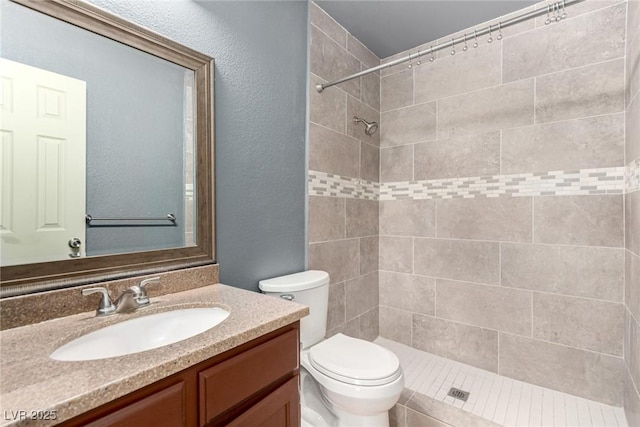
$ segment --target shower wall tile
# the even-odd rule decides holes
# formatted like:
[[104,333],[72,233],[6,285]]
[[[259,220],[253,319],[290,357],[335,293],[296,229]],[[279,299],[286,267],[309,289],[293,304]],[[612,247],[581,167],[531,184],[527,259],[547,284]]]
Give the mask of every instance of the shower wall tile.
[[367,68],[371,68],[380,65],[380,59],[356,38],[348,32],[347,34],[347,50],[364,64]]
[[626,324],[625,355],[625,359],[632,379],[635,384],[640,384],[640,326],[634,318],[626,311]]
[[327,331],[325,338],[328,338],[337,334],[340,333],[351,337],[358,338],[360,337],[360,323],[359,318],[353,318],[355,319],[348,320],[341,325],[337,327]]
[[624,114],[617,114],[594,117],[502,130],[501,174],[509,174],[555,170],[566,170],[621,166],[624,162]]
[[379,111],[380,109],[380,77],[378,73],[373,73],[361,77],[361,83],[362,87],[361,100],[366,104],[374,109],[374,110]]
[[626,220],[625,227],[625,247],[630,251],[636,255],[640,255],[640,191],[636,191],[625,195],[625,216]]
[[[408,68],[408,64],[406,63],[401,63],[390,67],[384,68],[380,70],[381,77],[384,77],[400,71],[406,70]],[[381,64],[385,64],[393,61],[400,58],[405,57],[410,53],[408,51],[404,51],[393,55],[386,58],[381,59]],[[433,43],[436,44],[436,42]]]
[[404,107],[409,106],[414,104],[414,73],[413,69],[408,69],[380,78],[381,98],[381,110],[382,112]]
[[626,92],[626,106],[635,98],[640,91],[640,31],[636,31],[635,37],[627,40],[626,57],[626,80],[627,78],[625,94]]
[[637,387],[633,383],[629,371],[625,369],[624,378],[624,405],[625,413],[629,426],[636,426],[640,425],[640,394],[638,394]]
[[[439,42],[444,42],[451,41],[452,38],[456,38],[463,37],[466,33],[468,42],[467,45],[469,49],[466,53],[462,50],[464,44],[461,42],[456,45],[456,56],[470,53],[473,48],[474,38],[474,31],[486,27],[491,26],[496,28],[496,32],[493,33],[494,40],[496,40],[497,34],[498,23],[536,9],[532,6],[517,11],[476,25],[443,37]],[[502,29],[502,34],[505,39],[521,33],[529,31],[535,28],[535,23],[532,19]],[[488,35],[477,37],[479,48],[487,46],[500,46],[499,41],[492,44],[487,43]],[[440,59],[451,57],[451,49],[447,48],[437,52],[437,58]],[[424,44],[422,50],[428,50],[430,44]]]
[[380,149],[380,182],[409,181],[413,180],[413,168],[414,146],[410,144]]
[[[359,72],[361,69],[360,61],[349,53],[339,44],[312,24],[311,29],[310,62],[310,71],[322,78],[328,81],[336,80],[345,76]],[[348,82],[341,84],[340,88],[357,98],[360,98],[360,79],[355,79]]]
[[[625,300],[630,313],[640,309],[640,297],[631,282],[636,278],[640,231],[631,218],[640,208],[627,196],[627,231],[623,234],[623,196],[596,195],[620,191],[624,156],[640,152],[635,135],[636,109],[626,111],[626,145],[623,131],[625,96],[640,87],[640,72],[634,74],[635,45],[627,43],[626,84],[623,37],[625,1],[590,0],[568,8],[569,17],[561,23],[545,27],[544,18],[533,20],[503,30],[504,40],[488,45],[485,36],[480,39],[481,47],[452,55],[446,50],[438,52],[436,62],[404,63],[324,91],[323,100],[310,93],[310,116],[325,132],[326,147],[310,140],[310,169],[341,176],[319,174],[311,185],[326,189],[316,195],[345,197],[342,214],[309,198],[309,268],[332,269],[329,334],[341,332],[369,339],[381,336],[494,371],[499,370],[506,375],[599,400],[622,403],[622,370],[620,313]],[[316,17],[314,24],[323,30],[315,42],[312,26],[312,78],[323,82],[372,66],[376,60],[338,24],[335,34]],[[371,139],[351,120],[354,114],[380,123],[380,130]],[[432,41],[380,61],[384,63],[430,47]],[[312,216],[326,215],[328,224],[316,228]],[[633,25],[635,5],[630,5],[629,25]],[[379,206],[376,229],[374,225],[373,205]],[[341,214],[344,219],[344,236],[338,233]],[[311,124],[310,135],[322,133]],[[631,325],[627,325],[627,341],[630,345]],[[590,196],[565,196],[579,191]],[[423,184],[413,180],[442,180]],[[628,250],[622,249],[626,233]],[[374,201],[360,203],[365,196]],[[377,297],[369,293],[377,286]]]
[[622,385],[623,362],[622,358],[587,351],[556,344],[535,340],[520,336],[500,333],[500,347],[499,374],[520,380],[616,406],[622,406]]
[[537,197],[534,202],[534,242],[539,243],[549,243],[593,246],[624,247],[624,225],[623,196],[614,195],[596,196]]
[[[455,38],[460,37],[467,33],[469,49],[472,49],[473,41],[473,34],[474,30],[490,26],[497,28],[499,22],[503,22],[508,19],[518,16],[524,13],[535,11],[535,6],[531,6],[500,17],[479,24],[446,36],[442,41],[449,41],[452,37]],[[534,20],[528,20],[502,29],[502,34],[505,39],[509,38],[521,33],[529,31],[535,28],[535,24]],[[488,36],[481,37],[478,37],[478,42],[480,46],[487,45]],[[439,52],[439,57],[443,57],[450,56],[450,51],[447,49]],[[455,47],[459,55],[462,47]],[[494,39],[497,37],[497,33],[493,33]]]
[[357,237],[373,236],[378,235],[378,202],[373,200],[351,199],[346,199],[346,234],[348,238]]
[[307,269],[321,269],[329,272],[331,279],[326,336],[342,333],[359,338],[373,340],[379,335],[378,290],[378,270],[379,254],[377,189],[380,171],[379,132],[370,137],[365,134],[363,125],[356,126],[351,119],[356,115],[370,121],[380,122],[380,75],[375,73],[317,92],[315,86],[379,64],[379,59],[313,2],[310,6],[311,27],[309,105],[309,133],[308,264]]
[[493,132],[465,135],[447,139],[414,144],[414,179],[419,180],[494,175],[498,175],[500,171],[500,131],[491,131]]
[[628,8],[627,11],[627,40],[629,41],[633,39],[638,33],[640,29],[640,0],[629,0],[627,3]]
[[380,325],[380,336],[406,345],[411,345],[412,335],[412,313],[382,305],[379,307]]
[[374,272],[378,270],[379,248],[379,240],[378,236],[372,236],[370,237],[364,237],[360,239],[360,260],[359,264],[360,271],[360,275],[362,275]]
[[[466,52],[462,52],[458,55],[452,56],[450,54],[431,63],[427,62],[415,68],[415,103],[419,104],[488,87],[499,85],[501,81],[501,48],[500,43],[484,45],[476,49],[472,48]],[[383,96],[383,110],[388,108]],[[470,74],[469,70],[474,70]]]
[[[569,20],[598,10],[608,8],[618,3],[622,3],[626,0],[588,0],[583,2],[572,5],[566,8],[567,17],[565,19]],[[548,27],[545,23],[547,16],[546,14],[536,19],[536,27]],[[546,12],[547,4],[543,3],[538,3],[538,8],[543,8]]]
[[413,238],[409,237],[400,237],[380,236],[379,259],[379,270],[407,273],[413,273]]
[[378,131],[371,136],[365,135],[365,125],[362,123],[355,123],[352,119],[356,116],[370,122],[374,121],[380,124],[380,113],[376,110],[364,103],[353,97],[349,96],[347,102],[347,135],[360,139],[360,140],[376,146],[380,146],[380,132]]
[[379,201],[380,219],[380,235],[405,236],[435,237],[436,207],[436,202],[433,200],[419,200],[403,199],[405,200]]
[[536,123],[540,123],[621,112],[624,110],[624,59],[618,59],[610,61],[578,68],[536,78]]
[[433,277],[488,284],[499,284],[499,243],[491,242],[421,238],[415,238],[415,255],[414,270],[416,274]]
[[359,320],[360,338],[365,340],[372,341],[376,339],[379,335],[379,308],[377,305],[376,307],[359,316],[358,318]]
[[323,10],[313,2],[311,2],[310,11],[310,22],[321,30],[337,43],[345,49],[347,46],[347,31]]
[[347,99],[347,95],[341,90],[335,87],[326,88],[322,93],[318,93],[315,87],[319,84],[326,83],[326,81],[317,76],[311,74],[309,92],[310,96],[309,107],[310,121],[341,133],[345,133],[346,126],[345,119]]
[[345,305],[346,301],[345,294],[345,282],[335,284],[331,283],[329,287],[328,312],[327,315],[327,330],[333,329],[345,323]]
[[425,351],[496,373],[498,369],[498,332],[491,330],[462,324],[433,317],[414,314],[412,328],[412,346],[417,349]]
[[627,250],[625,252],[625,302],[628,310],[636,319],[640,319],[640,256],[634,255],[631,251]]
[[409,312],[433,316],[435,313],[435,279],[426,277],[409,274],[383,271],[379,271],[380,300],[380,304],[386,306],[395,308]]
[[318,242],[342,239],[346,238],[345,229],[345,199],[313,196],[309,196],[309,203],[308,207],[309,215],[309,242]]
[[[625,29],[626,7],[625,3],[618,3],[612,7],[568,20],[557,25],[550,25],[503,40],[503,81],[508,82],[533,77],[617,58],[623,57],[625,53]],[[597,33],[596,37],[590,36]]]
[[613,355],[618,356],[623,356],[624,304],[572,297],[546,294],[534,293],[533,300],[533,338]]
[[358,278],[347,281],[345,285],[346,295],[346,318],[351,319],[359,316],[379,306],[379,291],[378,272],[366,275],[360,276]]
[[557,245],[519,244],[501,243],[501,285],[529,290],[584,297],[615,302],[623,302],[624,274],[624,249],[616,248],[603,248]]
[[381,113],[381,124],[380,135],[382,147],[401,145],[432,140],[436,138],[436,102],[423,104]]
[[[627,163],[639,158],[640,156],[640,96],[636,96],[632,102],[628,107],[626,111],[626,132],[625,137],[626,141],[625,148],[625,154]],[[638,66],[640,69],[640,60]]]
[[309,130],[309,169],[351,177],[359,177],[360,173],[360,142],[355,139],[315,124],[311,122]]
[[532,198],[528,197],[508,198],[498,198],[447,199],[437,200],[437,211],[438,215],[437,228],[437,237],[442,238],[448,238],[521,242],[532,242]]
[[359,274],[359,267],[357,261],[359,254],[359,243],[358,239],[349,239],[318,243],[313,243],[309,245],[308,263],[309,270],[322,270],[328,272],[332,283],[339,283],[349,279],[356,278]]
[[437,317],[481,327],[520,335],[531,336],[532,328],[532,292],[501,287],[438,279],[436,285]]
[[632,316],[627,306],[625,306],[624,315],[625,320],[624,327],[623,359],[625,363],[625,369],[628,370],[630,375],[633,368],[631,366],[631,360],[632,356],[631,351],[631,337],[634,332],[633,329],[637,326],[635,321]]
[[364,180],[375,182],[380,182],[380,149],[377,147],[368,143],[360,141],[360,177]]
[[533,124],[534,116],[534,81],[532,79],[472,92],[457,96],[443,99],[438,101],[438,138],[445,138],[456,135],[511,127],[522,126]]

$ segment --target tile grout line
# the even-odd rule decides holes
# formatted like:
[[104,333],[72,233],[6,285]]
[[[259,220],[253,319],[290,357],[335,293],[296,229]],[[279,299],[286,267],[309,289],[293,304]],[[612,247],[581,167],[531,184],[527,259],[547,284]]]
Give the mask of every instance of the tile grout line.
[[500,333],[498,330],[497,337],[497,374],[500,375]]
[[[452,98],[461,97],[485,91],[501,88],[512,85],[521,84],[529,80],[535,81],[537,78],[553,76],[555,74],[570,72],[584,68],[591,67],[595,67],[607,63],[624,60],[624,55],[618,57],[578,66],[571,68],[523,78],[495,85],[483,87],[446,96],[417,104],[409,105],[388,110],[380,111],[381,113],[388,113],[411,108],[439,101],[448,100]],[[621,109],[623,110],[607,113],[608,114],[612,114],[619,113],[625,110],[626,108]],[[551,121],[549,122],[540,122],[543,123],[550,123],[556,121]],[[562,120],[555,120],[558,121],[563,121],[568,119],[564,119]],[[521,128],[525,126],[517,126]]]
[[[352,34],[339,24],[342,29],[346,32],[345,46],[343,46],[315,23],[309,22],[309,25],[315,28],[332,42],[336,45],[345,53],[350,57],[354,59],[358,62],[360,66],[358,72],[362,70],[362,66],[368,68],[372,68],[365,64],[362,60],[356,56],[350,51],[348,49],[348,45],[349,35],[355,38]],[[361,89],[361,76],[358,80]],[[333,18],[325,12],[326,15],[333,19]]]
[[483,326],[480,326],[465,322],[448,318],[439,317],[422,313],[418,313],[391,306],[382,305],[382,307],[386,307],[398,311],[412,315],[416,315],[445,321],[478,329],[488,330],[500,334],[510,335],[510,336],[528,339],[537,343],[541,343],[559,346],[564,348],[568,348],[588,353],[611,358],[623,360],[623,356],[614,355],[614,354],[605,353],[590,349],[578,347],[563,343],[544,340],[537,338],[530,338],[527,336]]
[[[398,272],[386,270],[379,270],[382,272],[387,273],[391,273],[399,275],[409,275],[418,277],[429,278],[439,281],[446,281],[471,285],[478,287],[488,287],[497,288],[505,290],[511,290],[517,292],[531,294],[531,296],[536,293],[544,295],[577,299],[601,303],[616,305],[621,305],[625,308],[624,302],[620,301],[614,301],[583,296],[557,293],[545,291],[522,288],[518,288],[496,284],[490,284],[475,282],[463,281],[455,279],[421,275],[409,273]],[[392,307],[399,310],[422,315],[427,315],[420,313],[412,312],[400,308]],[[632,313],[629,310],[632,320],[635,320]],[[486,327],[478,326],[486,329],[499,330]],[[513,334],[519,336],[528,337],[525,335]],[[457,321],[452,319],[446,319],[448,320]],[[636,321],[639,325],[640,323]]]
[[[430,143],[439,141],[443,141],[455,138],[485,134],[498,131],[523,129],[533,127],[539,127],[556,124],[602,118],[608,116],[625,115],[625,110],[598,114],[566,118],[561,119],[523,125],[487,129],[471,132],[460,133],[448,136],[445,138],[439,138],[409,142],[405,144],[398,144],[381,148],[386,148],[412,144]],[[421,104],[418,104],[418,106],[430,103],[429,102]],[[402,107],[405,108],[409,108],[414,106]],[[527,172],[518,172],[522,174]],[[438,101],[430,101],[434,103]],[[637,93],[640,94],[640,89]]]

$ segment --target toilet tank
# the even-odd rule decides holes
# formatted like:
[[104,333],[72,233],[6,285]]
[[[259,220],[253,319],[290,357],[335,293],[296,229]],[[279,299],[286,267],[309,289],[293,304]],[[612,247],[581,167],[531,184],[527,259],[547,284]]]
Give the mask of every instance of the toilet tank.
[[291,299],[301,304],[309,306],[310,315],[301,319],[301,340],[303,349],[309,347],[323,339],[326,333],[326,327],[328,303],[329,276],[327,272],[316,270],[311,270],[260,281],[259,286],[262,292],[268,295],[285,299]]

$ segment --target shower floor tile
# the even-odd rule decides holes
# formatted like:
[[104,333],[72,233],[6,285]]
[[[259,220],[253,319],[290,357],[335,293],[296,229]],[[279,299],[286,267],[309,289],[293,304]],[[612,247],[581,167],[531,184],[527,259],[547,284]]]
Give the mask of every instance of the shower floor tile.
[[[457,427],[465,427],[472,422],[465,418],[469,414],[482,419],[478,425],[493,425],[527,427],[628,427],[623,409],[542,387],[519,381],[432,354],[383,338],[377,338],[375,342],[395,353],[400,360],[405,376],[405,388],[409,393],[401,403],[411,408],[411,400],[430,399],[468,413],[461,414],[460,424],[455,424],[452,420],[453,415],[441,420]],[[452,387],[469,392],[468,399],[464,401],[447,395]],[[439,418],[437,414],[429,413],[433,418]],[[446,410],[442,413],[452,414]]]

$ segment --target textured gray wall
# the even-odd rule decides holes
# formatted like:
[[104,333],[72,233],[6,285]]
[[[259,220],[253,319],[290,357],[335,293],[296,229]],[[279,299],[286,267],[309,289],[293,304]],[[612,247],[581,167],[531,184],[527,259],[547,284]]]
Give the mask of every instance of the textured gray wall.
[[217,257],[221,267],[221,282],[255,291],[260,279],[302,270],[305,266],[305,155],[307,32],[307,3],[271,1],[213,1],[209,2],[93,0],[95,4],[215,58],[216,186]]
[[[184,246],[184,183],[182,139],[183,131],[184,68],[8,1],[2,0],[0,4],[1,18],[2,57],[85,81],[87,85],[87,168],[86,212],[96,217],[155,217],[173,213],[178,217],[177,226],[155,226],[133,227],[128,226],[88,227],[84,247],[89,256]],[[83,165],[66,165],[77,168]],[[102,222],[97,224],[118,224]]]

